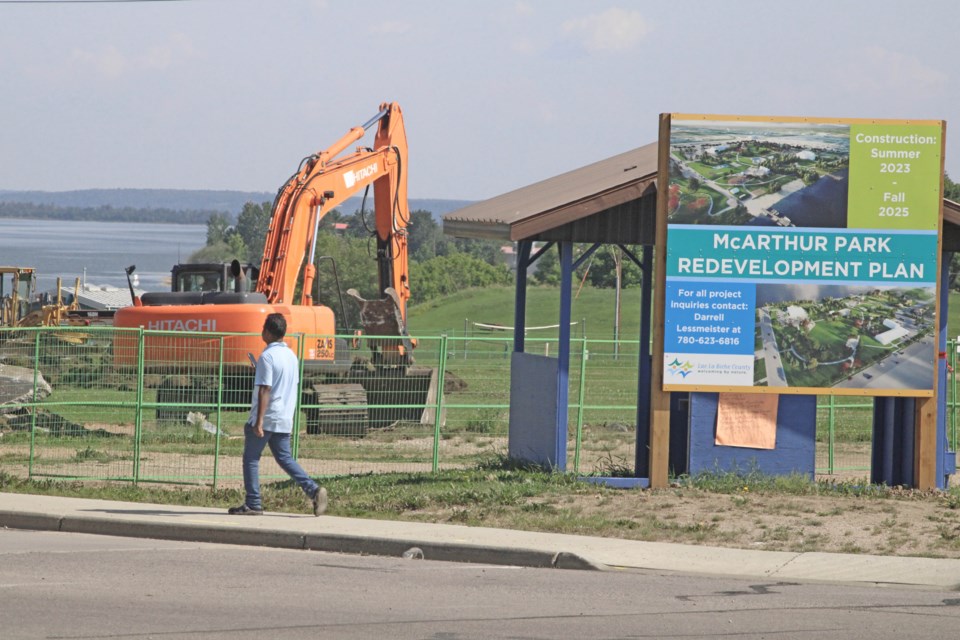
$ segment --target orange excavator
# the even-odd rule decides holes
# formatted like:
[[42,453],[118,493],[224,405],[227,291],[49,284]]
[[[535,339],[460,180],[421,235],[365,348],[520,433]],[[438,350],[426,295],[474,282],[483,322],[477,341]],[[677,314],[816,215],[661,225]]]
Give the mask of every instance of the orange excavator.
[[[239,263],[234,260],[235,291],[174,291],[146,293],[133,299],[133,305],[116,311],[115,327],[140,328],[161,332],[192,332],[194,337],[205,332],[255,334],[212,339],[186,339],[174,334],[146,334],[142,356],[145,370],[177,375],[177,389],[182,390],[184,373],[223,361],[226,370],[249,371],[249,357],[258,355],[264,346],[259,336],[266,314],[280,312],[287,318],[289,343],[296,349],[301,338],[307,340],[302,349],[305,372],[322,377],[346,373],[354,362],[346,340],[334,338],[339,329],[332,308],[315,303],[316,261],[315,250],[320,220],[340,203],[365,188],[373,187],[380,300],[364,300],[352,289],[347,292],[360,304],[360,323],[372,353],[372,364],[409,377],[411,373],[413,341],[408,337],[406,327],[406,303],[410,296],[406,226],[409,220],[407,193],[407,144],[401,109],[396,103],[382,103],[377,114],[361,126],[355,127],[329,148],[304,158],[296,171],[279,190],[275,199],[258,278],[254,289],[247,292]],[[119,366],[137,365],[136,335],[118,331],[114,346],[114,359]],[[377,130],[373,148],[359,147],[347,155],[338,157],[376,124]],[[248,400],[249,380],[244,378],[240,397]],[[169,394],[158,394],[158,403],[171,399]]]

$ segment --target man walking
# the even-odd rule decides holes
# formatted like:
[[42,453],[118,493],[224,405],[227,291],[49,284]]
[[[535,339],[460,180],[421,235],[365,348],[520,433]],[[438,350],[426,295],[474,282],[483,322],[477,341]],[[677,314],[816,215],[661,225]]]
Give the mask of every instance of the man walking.
[[294,414],[296,410],[299,378],[299,367],[297,357],[283,340],[286,333],[286,321],[282,314],[272,313],[265,320],[261,336],[267,346],[256,363],[251,413],[244,427],[243,477],[246,495],[244,504],[229,509],[228,513],[235,515],[263,515],[259,481],[259,463],[264,447],[268,444],[277,463],[303,490],[311,500],[315,517],[321,515],[327,507],[327,490],[316,483],[292,457],[290,445]]

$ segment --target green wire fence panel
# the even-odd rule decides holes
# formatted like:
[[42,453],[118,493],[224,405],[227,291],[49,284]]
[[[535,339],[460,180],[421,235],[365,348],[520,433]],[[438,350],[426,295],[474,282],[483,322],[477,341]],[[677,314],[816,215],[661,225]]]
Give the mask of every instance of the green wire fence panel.
[[506,456],[508,449],[510,376],[510,360],[513,343],[511,338],[447,338],[449,356],[446,361],[444,370],[442,426],[438,443],[438,465],[444,468],[474,467],[479,460],[497,455]]
[[249,407],[252,385],[252,371],[244,353],[230,354],[226,346],[231,338],[215,334],[145,331],[141,336],[142,403],[138,479],[142,481],[167,482],[205,482],[219,473],[217,452],[231,441],[242,442],[243,410]]
[[336,475],[396,471],[431,471],[434,467],[434,448],[436,425],[441,338],[421,338],[414,354],[414,362],[400,362],[390,353],[385,353],[381,338],[351,339],[340,342],[338,348],[350,351],[341,367],[305,367],[302,376],[303,389],[297,447],[298,458],[306,470],[314,475]]
[[840,473],[859,472],[853,475],[865,476],[869,474],[871,466],[871,451],[873,408],[872,398],[859,398],[824,396],[818,398],[816,448],[816,471],[821,474],[831,475]]
[[637,387],[639,359],[639,342],[575,340],[571,349],[568,427],[568,469],[577,473],[624,476],[633,474],[636,446]]
[[[248,354],[259,355],[263,345],[259,335],[147,331],[106,327],[0,328],[0,462],[4,471],[28,476],[171,483],[240,484],[244,424],[248,418],[253,389],[253,371]],[[511,342],[508,336],[420,337],[411,361],[396,357],[397,339],[349,336],[290,336],[288,342],[301,358],[301,393],[293,446],[303,466],[315,476],[403,471],[418,472],[467,467],[508,452]],[[636,450],[638,342],[574,339],[570,347],[567,469],[572,472],[631,476]],[[822,396],[817,406],[817,473],[867,475],[870,470],[872,399]],[[956,449],[956,378],[952,372],[948,381],[947,435]],[[556,356],[559,348],[555,338],[526,338],[527,352]],[[309,356],[332,341],[339,353],[334,361],[312,362]],[[268,454],[262,459],[263,478],[286,478]],[[955,364],[955,344],[947,348]]]
[[14,384],[9,375],[14,368],[29,371],[27,391],[0,414],[0,424],[9,432],[4,435],[2,453],[5,468],[20,469],[25,461],[29,475],[43,477],[85,478],[130,480],[134,478],[136,459],[136,430],[138,386],[136,374],[116,371],[111,363],[111,329],[59,327],[12,330],[0,330],[0,380],[6,391]]

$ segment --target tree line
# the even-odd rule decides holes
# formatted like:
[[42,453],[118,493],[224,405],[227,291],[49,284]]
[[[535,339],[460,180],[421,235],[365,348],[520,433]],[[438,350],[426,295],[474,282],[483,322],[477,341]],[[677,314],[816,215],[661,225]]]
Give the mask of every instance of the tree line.
[[[412,303],[423,303],[469,287],[506,286],[513,284],[514,277],[500,249],[500,243],[489,241],[454,239],[444,235],[440,226],[429,211],[414,210],[406,224],[410,262]],[[346,214],[336,209],[324,216],[319,225],[316,248],[318,302],[339,309],[339,292],[353,287],[366,299],[379,298],[376,253],[375,222],[371,211]],[[190,257],[190,262],[222,262],[236,258],[257,265],[261,262],[271,214],[271,203],[250,203],[244,205],[234,225],[225,214],[213,214],[208,218],[206,246]],[[329,257],[333,259],[337,270],[332,269]]]
[[212,210],[176,210],[165,208],[114,207],[109,205],[90,207],[79,207],[17,202],[0,202],[0,218],[48,219],[116,222],[144,222],[186,224],[204,224],[214,215],[226,215]]
[[[424,303],[471,287],[512,286],[515,280],[511,257],[512,244],[489,240],[454,238],[444,235],[441,226],[428,210],[411,211],[407,225],[412,304]],[[333,209],[319,224],[316,251],[318,302],[336,308],[339,304],[338,292],[354,287],[366,299],[378,297],[375,225],[372,211],[348,214]],[[234,224],[224,214],[213,214],[208,221],[206,246],[190,257],[191,262],[221,262],[236,259],[260,265],[271,214],[271,203],[246,203]],[[620,285],[624,287],[637,286],[642,282],[640,269],[616,247],[603,247],[575,272],[577,283],[584,282],[600,289],[616,287],[618,262],[621,270]],[[529,280],[535,285],[557,286],[560,282],[560,267],[556,250],[550,250],[541,255]],[[575,245],[575,252],[578,257],[590,245]],[[336,266],[335,273],[328,258],[332,258]],[[639,256],[639,247],[633,247],[634,254]]]
[[945,172],[944,177],[944,197],[955,202],[960,202],[960,183],[953,182]]
[[[953,254],[950,265],[949,272],[949,284],[950,288],[960,290],[960,282],[958,282],[958,275],[960,275],[960,251]],[[944,198],[949,199],[956,202],[960,202],[960,183],[954,182],[950,179],[948,175],[944,173]]]

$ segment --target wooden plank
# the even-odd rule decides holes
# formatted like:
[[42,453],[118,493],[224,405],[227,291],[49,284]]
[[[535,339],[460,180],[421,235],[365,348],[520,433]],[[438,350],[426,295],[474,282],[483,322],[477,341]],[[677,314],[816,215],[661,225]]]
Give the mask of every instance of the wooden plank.
[[[944,184],[941,176],[940,183],[938,225],[937,280],[935,302],[935,317],[939,320],[935,323],[933,340],[935,349],[934,374],[933,386],[934,397],[916,400],[915,426],[915,444],[914,487],[924,490],[936,489],[938,485],[937,470],[938,452],[941,445],[937,437],[937,408],[939,403],[947,400],[939,397],[937,393],[939,388],[938,377],[940,366],[940,314],[944,311],[941,307],[941,287],[946,286],[941,277],[942,244],[943,236],[943,192]],[[941,121],[941,161],[940,176],[944,175],[945,159],[946,123]]]
[[669,484],[670,393],[663,389],[665,295],[667,212],[666,186],[669,179],[669,149],[670,115],[661,113],[658,155],[658,187],[655,255],[654,307],[652,341],[652,358],[650,412],[649,475],[650,488],[663,488]]
[[938,445],[937,440],[937,398],[925,398],[916,400],[915,427],[915,444],[914,487],[923,490],[937,489],[937,479],[936,474]]

